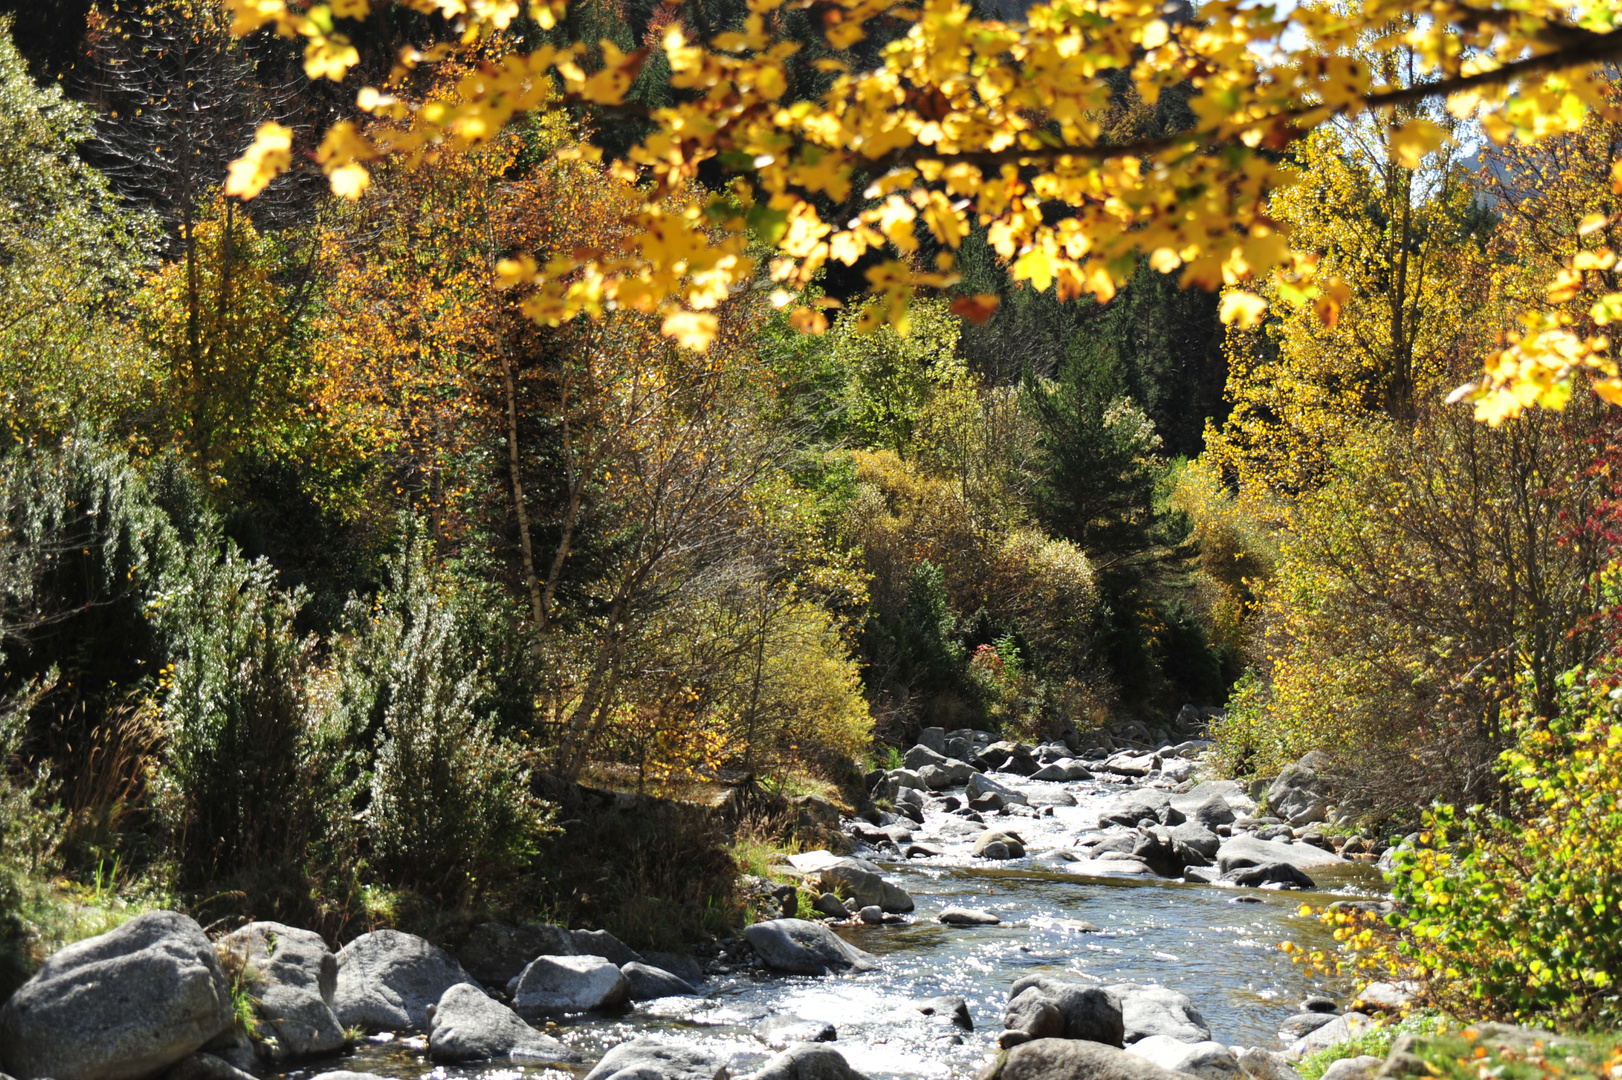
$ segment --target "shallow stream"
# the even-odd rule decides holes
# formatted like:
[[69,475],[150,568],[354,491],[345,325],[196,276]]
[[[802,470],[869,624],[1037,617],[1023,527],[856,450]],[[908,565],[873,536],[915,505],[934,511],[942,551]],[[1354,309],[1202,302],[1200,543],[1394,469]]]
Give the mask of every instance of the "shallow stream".
[[[1314,919],[1296,915],[1302,902],[1321,904],[1331,898],[1320,894],[1187,885],[1158,879],[1085,877],[1066,872],[1065,852],[1078,834],[1095,826],[1100,806],[1131,789],[1099,779],[1074,783],[1018,782],[1017,787],[1038,797],[1062,788],[1078,801],[1043,818],[989,816],[986,827],[1013,830],[1026,842],[1027,858],[995,864],[967,855],[979,827],[947,813],[929,812],[914,838],[944,852],[938,856],[885,865],[886,873],[910,893],[917,905],[907,925],[840,929],[848,940],[882,959],[879,971],[821,979],[747,971],[707,979],[698,998],[672,998],[639,1004],[619,1014],[568,1018],[545,1028],[581,1053],[588,1064],[572,1071],[582,1076],[609,1046],[639,1034],[701,1045],[728,1060],[733,1077],[756,1068],[773,1053],[751,1031],[768,1016],[789,1016],[832,1024],[839,1034],[835,1044],[859,1072],[878,1078],[972,1077],[994,1052],[1009,985],[1022,975],[1045,971],[1084,981],[1157,983],[1188,994],[1220,1043],[1277,1048],[1276,1028],[1310,992],[1343,997],[1348,989],[1310,978],[1277,947],[1284,940],[1319,946],[1328,940]],[[294,1080],[337,1068],[411,1079],[567,1080],[569,1073],[551,1067],[437,1067],[426,1059],[422,1037],[369,1042],[337,1059],[308,1063],[283,1077]],[[1321,892],[1368,895],[1379,889],[1379,876],[1368,866],[1312,871]],[[915,999],[957,995],[967,1000],[975,1031],[967,1033],[917,1012]],[[935,915],[950,905],[988,909],[1004,920],[998,927],[955,927],[938,924]]]

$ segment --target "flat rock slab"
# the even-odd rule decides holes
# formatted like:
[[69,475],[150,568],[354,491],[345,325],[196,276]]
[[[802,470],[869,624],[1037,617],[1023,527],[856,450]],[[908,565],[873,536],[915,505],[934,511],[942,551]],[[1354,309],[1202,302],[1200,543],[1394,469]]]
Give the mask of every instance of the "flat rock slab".
[[1158,1035],[1141,1039],[1127,1047],[1128,1052],[1140,1056],[1165,1069],[1198,1077],[1202,1080],[1238,1080],[1241,1073],[1239,1062],[1229,1047],[1214,1041],[1191,1043],[1174,1039],[1168,1036]]
[[525,1017],[598,1010],[620,1005],[631,999],[632,983],[613,962],[603,956],[537,956],[513,983],[511,994],[514,1010]]
[[1218,850],[1216,862],[1221,874],[1244,866],[1260,866],[1272,863],[1284,863],[1301,870],[1343,865],[1349,865],[1349,861],[1335,854],[1307,844],[1288,844],[1276,841],[1262,841],[1246,835],[1240,835],[1225,840]]
[[745,937],[770,968],[790,973],[816,975],[836,973],[848,970],[863,971],[876,969],[878,962],[874,956],[851,945],[825,926],[799,919],[780,919],[757,923],[745,929]]
[[971,926],[981,926],[998,925],[1002,921],[996,914],[980,909],[971,909],[956,907],[948,907],[937,916],[938,921],[948,925]]
[[753,1074],[750,1080],[866,1080],[862,1075],[854,1070],[839,1051],[828,1045],[809,1042],[794,1046],[768,1061],[761,1070]]
[[66,946],[49,959],[0,1009],[0,1049],[4,1070],[24,1079],[50,1077],[56,1080],[131,1080],[156,1074],[187,1058],[232,1025],[234,1017],[228,985],[215,948],[194,920],[176,912],[150,912],[132,919],[111,932]]
[[727,1071],[723,1063],[712,1054],[697,1048],[663,1043],[653,1039],[637,1039],[612,1047],[594,1068],[586,1075],[585,1080],[726,1080]]
[[1186,1076],[1163,1068],[1139,1056],[1095,1042],[1055,1038],[1042,1038],[1012,1048],[981,1075],[983,1080],[1189,1080]]
[[1188,1043],[1204,1042],[1210,1040],[1210,1029],[1188,996],[1166,987],[1155,985],[1117,984],[1106,988],[1119,996],[1125,1030],[1125,1041],[1129,1044],[1150,1036],[1163,1035]]

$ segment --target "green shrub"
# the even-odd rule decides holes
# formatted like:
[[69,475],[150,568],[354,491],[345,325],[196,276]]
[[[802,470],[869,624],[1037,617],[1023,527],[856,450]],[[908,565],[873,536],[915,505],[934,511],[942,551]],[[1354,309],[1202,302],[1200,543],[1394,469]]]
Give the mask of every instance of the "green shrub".
[[1381,927],[1332,911],[1325,916],[1342,924],[1336,933],[1349,955],[1341,960],[1364,973],[1418,980],[1427,999],[1458,1014],[1583,1029],[1622,1025],[1622,780],[1622,726],[1619,722],[1617,676],[1622,668],[1614,659],[1596,670],[1571,672],[1562,681],[1561,720],[1533,717],[1522,724],[1516,744],[1502,755],[1503,802],[1497,809],[1438,807],[1429,812],[1417,845],[1399,848],[1390,880],[1397,911]]
[[293,627],[303,594],[276,589],[276,574],[264,560],[247,562],[230,543],[211,535],[195,548],[183,571],[171,577],[154,603],[155,620],[162,628],[169,659],[160,682],[168,744],[161,776],[161,804],[173,847],[188,877],[204,880],[267,864],[280,865],[302,853],[309,793],[299,770],[307,724],[303,690],[314,640],[300,638]]
[[339,661],[331,737],[343,737],[353,749],[357,798],[364,806],[364,830],[374,869],[391,883],[459,899],[478,886],[510,878],[528,865],[547,818],[546,807],[529,793],[529,770],[517,744],[497,733],[493,711],[479,707],[495,698],[473,636],[456,614],[449,582],[431,566],[427,541],[419,538],[392,562],[389,585],[371,606],[352,602],[349,614],[350,638]]

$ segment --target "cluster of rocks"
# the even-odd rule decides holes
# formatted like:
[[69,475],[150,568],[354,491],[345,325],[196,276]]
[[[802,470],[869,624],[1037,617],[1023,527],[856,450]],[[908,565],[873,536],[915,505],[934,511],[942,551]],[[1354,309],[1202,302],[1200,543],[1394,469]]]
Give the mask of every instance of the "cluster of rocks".
[[[537,925],[481,924],[454,955],[420,937],[389,929],[362,935],[334,954],[319,934],[273,922],[254,922],[214,942],[186,915],[162,911],[142,914],[110,932],[61,949],[0,1008],[0,1068],[21,1080],[131,1080],[166,1075],[172,1080],[247,1080],[268,1065],[334,1052],[346,1046],[346,1030],[423,1032],[429,1057],[436,1062],[505,1060],[553,1063],[580,1061],[573,1051],[528,1023],[540,1017],[609,1008],[631,1001],[692,994],[705,974],[690,957],[638,954],[606,932]],[[259,1020],[253,1040],[239,1028],[232,991],[245,991]]]
[[[1280,1036],[1287,1048],[1282,1052],[1256,1047],[1230,1046],[1212,1040],[1209,1026],[1186,995],[1162,986],[1086,984],[1034,974],[1016,981],[1009,990],[1004,1029],[997,1042],[1003,1053],[986,1069],[982,1080],[1044,1080],[1082,1076],[1142,1080],[1300,1080],[1291,1063],[1305,1055],[1356,1036],[1374,1021],[1359,1012],[1340,1013],[1332,999],[1313,997],[1301,1002],[1301,1014],[1286,1022]],[[1330,1080],[1371,1080],[1370,1058],[1337,1062],[1325,1076]]]
[[[1054,806],[1075,805],[1074,795],[1059,786],[1020,785],[1022,781],[1047,780],[1061,784],[1087,780],[1124,786],[1125,792],[1101,813],[1097,827],[1076,837],[1073,848],[1057,857],[1083,864],[1074,869],[1115,875],[1140,873],[1220,885],[1294,889],[1314,888],[1311,870],[1350,859],[1375,859],[1387,846],[1370,838],[1326,832],[1325,824],[1335,808],[1330,759],[1313,751],[1271,780],[1244,787],[1232,781],[1196,781],[1197,758],[1213,744],[1197,737],[1151,751],[1141,746],[1080,748],[1065,744],[1030,745],[996,740],[985,732],[925,728],[898,768],[868,774],[870,799],[844,828],[854,840],[887,857],[911,859],[940,853],[917,841],[912,827],[923,822],[926,809],[947,813],[987,827],[972,843],[972,855],[994,861],[1024,858],[1028,847],[1016,829],[990,820],[1052,816]],[[1173,724],[1176,728],[1203,719],[1197,711]],[[844,917],[831,904],[824,910],[832,917]]]

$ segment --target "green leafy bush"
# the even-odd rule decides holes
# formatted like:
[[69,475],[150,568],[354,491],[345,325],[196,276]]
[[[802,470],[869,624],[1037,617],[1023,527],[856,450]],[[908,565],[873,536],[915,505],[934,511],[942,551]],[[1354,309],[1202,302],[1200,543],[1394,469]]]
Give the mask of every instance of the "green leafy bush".
[[1337,911],[1326,912],[1346,953],[1340,962],[1365,974],[1419,981],[1426,999],[1457,1014],[1582,1029],[1622,1025],[1622,780],[1622,726],[1617,715],[1621,666],[1614,657],[1601,667],[1566,674],[1558,720],[1534,717],[1522,723],[1516,744],[1500,757],[1504,799],[1497,808],[1439,806],[1428,813],[1418,844],[1399,848],[1390,880],[1397,909],[1382,926]]
[[300,637],[293,627],[303,594],[277,589],[275,572],[264,560],[246,561],[232,544],[213,535],[198,546],[182,571],[172,576],[153,603],[156,622],[162,627],[169,658],[160,682],[168,744],[162,773],[163,805],[174,849],[188,875],[227,875],[264,864],[281,865],[301,854],[309,828],[309,794],[300,770],[307,727],[304,687],[314,641]]
[[373,604],[352,603],[349,614],[350,639],[339,662],[331,731],[353,748],[357,799],[364,804],[364,829],[373,867],[393,883],[459,899],[476,885],[509,877],[525,868],[545,827],[547,807],[529,792],[529,768],[517,743],[497,733],[494,710],[480,707],[495,697],[472,632],[458,616],[449,583],[431,567],[426,538],[411,541],[391,566],[390,583]]

